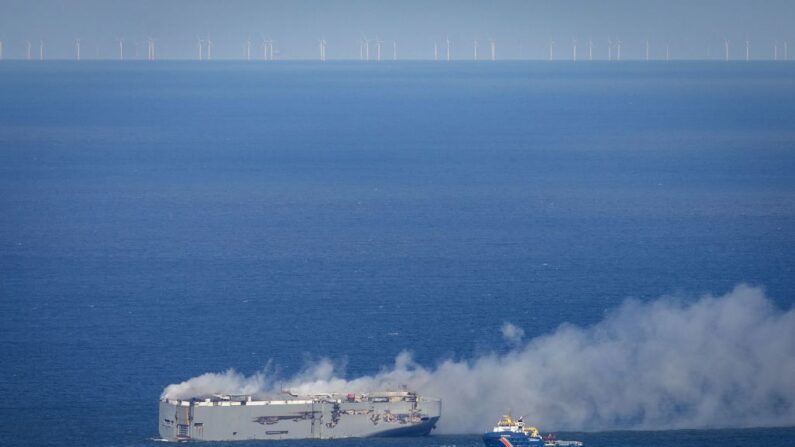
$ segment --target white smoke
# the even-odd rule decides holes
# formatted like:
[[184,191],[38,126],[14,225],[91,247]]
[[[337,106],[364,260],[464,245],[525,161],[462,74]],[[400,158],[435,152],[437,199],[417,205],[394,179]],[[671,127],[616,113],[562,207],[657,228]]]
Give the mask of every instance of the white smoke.
[[218,374],[206,374],[166,388],[163,395],[178,399],[220,392],[230,394],[272,394],[285,387],[300,393],[357,392],[398,388],[402,384],[423,394],[443,399],[443,414],[438,426],[441,433],[471,433],[487,429],[508,408],[547,430],[569,429],[578,430],[698,428],[716,427],[795,426],[795,310],[781,311],[768,300],[761,289],[741,285],[722,297],[706,296],[690,301],[667,296],[650,303],[628,300],[593,327],[581,328],[566,323],[549,335],[534,338],[508,353],[487,355],[466,361],[445,360],[430,369],[416,364],[409,353],[400,353],[392,367],[374,375],[345,380],[328,359],[314,364],[292,379],[278,383],[263,373],[247,377],[231,371]]
[[522,340],[524,337],[525,333],[523,329],[509,322],[504,322],[501,328],[501,332],[505,340],[510,344],[515,346],[521,344]]

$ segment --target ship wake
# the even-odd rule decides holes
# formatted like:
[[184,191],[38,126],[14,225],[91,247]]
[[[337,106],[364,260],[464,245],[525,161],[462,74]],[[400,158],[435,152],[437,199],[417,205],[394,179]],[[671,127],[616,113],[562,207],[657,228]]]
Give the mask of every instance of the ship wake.
[[563,323],[552,333],[524,341],[522,328],[506,322],[501,330],[514,349],[465,360],[446,359],[431,367],[417,364],[408,351],[398,355],[393,365],[372,376],[348,378],[329,359],[316,362],[291,379],[281,380],[266,371],[248,377],[233,371],[209,373],[166,387],[163,397],[180,398],[207,396],[216,393],[266,395],[289,389],[299,394],[363,392],[398,388],[404,384],[411,390],[443,400],[443,414],[438,426],[441,433],[469,433],[481,431],[507,409],[523,414],[546,430],[664,429],[795,425],[795,309],[781,310],[758,288],[742,285],[722,296],[664,297],[648,303],[629,299],[598,323],[586,328]]

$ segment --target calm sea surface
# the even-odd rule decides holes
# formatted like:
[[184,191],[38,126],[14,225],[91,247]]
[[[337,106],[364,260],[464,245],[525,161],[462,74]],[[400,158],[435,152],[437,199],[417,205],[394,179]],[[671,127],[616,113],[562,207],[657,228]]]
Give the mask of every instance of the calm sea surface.
[[[628,296],[649,300],[671,293],[724,293],[740,282],[766,287],[767,295],[784,310],[795,304],[795,66],[791,63],[372,63],[30,63],[0,62],[0,395],[0,445],[152,445],[157,432],[157,400],[164,386],[207,372],[231,368],[253,374],[271,360],[287,376],[321,355],[346,360],[348,376],[374,373],[404,349],[412,349],[419,364],[432,365],[441,358],[472,358],[484,352],[508,350],[498,328],[508,319],[534,338],[565,322],[591,326]],[[795,445],[795,429],[574,433],[593,447]],[[478,436],[434,437],[420,439],[285,443],[289,445],[480,446]]]

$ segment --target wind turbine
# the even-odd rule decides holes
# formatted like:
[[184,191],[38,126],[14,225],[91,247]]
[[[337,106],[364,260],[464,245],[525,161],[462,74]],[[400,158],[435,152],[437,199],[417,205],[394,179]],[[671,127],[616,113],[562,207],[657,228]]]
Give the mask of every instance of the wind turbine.
[[589,39],[588,43],[589,55],[589,61],[593,61],[593,43],[592,39]]
[[[81,38],[75,39],[76,56],[76,60],[81,60],[81,55],[80,48]],[[43,43],[42,41],[41,48],[41,58],[43,58]]]
[[148,52],[147,59],[151,61],[155,61],[155,41],[153,38],[149,37],[147,39]]
[[645,60],[648,62],[650,59],[650,43],[648,39],[645,42]]
[[366,36],[362,35],[362,39],[364,43],[365,55],[365,60],[368,61],[369,61],[369,40]]
[[124,42],[122,38],[118,38],[119,46],[119,60],[123,60],[124,59],[123,42]]
[[449,37],[446,36],[446,60],[449,62],[451,59],[451,42],[449,38]]
[[434,41],[434,60],[437,61],[438,61],[438,46],[437,42]]
[[552,40],[550,40],[548,44],[548,59],[551,61],[553,58],[553,49],[555,42]]
[[490,41],[491,59],[492,61],[496,61],[496,41],[494,38],[490,38],[489,41]]
[[266,48],[266,59],[272,61],[274,57],[273,54],[273,45],[274,41],[270,37],[266,42],[265,40]]
[[666,45],[666,61],[670,61],[670,42],[667,42]]
[[396,61],[397,59],[397,44],[396,40],[394,40],[392,41],[393,45],[393,60]]
[[325,62],[326,58],[326,42],[324,38],[322,38],[318,41],[319,43],[320,57],[320,61]]
[[784,53],[784,59],[785,61],[788,60],[788,41],[784,41],[783,43]]
[[479,41],[475,40],[473,42],[473,60],[477,61],[478,59],[478,42]]
[[251,60],[251,41],[250,37],[249,37],[246,42],[246,60],[249,61]]
[[381,62],[381,46],[383,42],[380,38],[376,36],[375,45],[376,43],[377,57],[377,61]]
[[4,59],[3,58],[3,42],[4,41],[0,40],[0,60]]
[[773,57],[774,61],[777,61],[778,59],[778,44],[777,40],[774,40]]
[[750,59],[750,42],[747,38],[745,41],[746,56],[745,57],[746,61],[749,61]]
[[572,41],[572,61],[575,62],[576,62],[577,58],[577,41],[578,40],[574,39]]
[[211,60],[212,52],[212,42],[208,35],[207,42],[207,59],[208,61]]
[[39,60],[42,61],[44,60],[44,44],[43,40],[40,40],[40,47],[39,56]]
[[726,39],[724,39],[725,58],[725,61],[729,61],[729,41]]
[[198,59],[199,61],[203,60],[203,41],[198,35],[197,37]]
[[608,61],[612,61],[612,49],[613,43],[611,39],[608,39]]
[[617,60],[620,61],[621,59],[621,46],[623,42],[620,40],[618,40],[617,43]]
[[31,48],[32,46],[30,41],[26,41],[26,45],[27,53],[26,59],[29,60],[31,59]]

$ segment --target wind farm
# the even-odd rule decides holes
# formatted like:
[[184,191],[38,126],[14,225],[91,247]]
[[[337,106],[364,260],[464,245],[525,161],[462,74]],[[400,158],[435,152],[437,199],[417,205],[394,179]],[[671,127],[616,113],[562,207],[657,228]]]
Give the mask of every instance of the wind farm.
[[[119,37],[99,42],[89,41],[79,37],[72,38],[72,55],[66,56],[57,42],[52,42],[50,60],[71,60],[80,61],[86,59],[81,46],[89,43],[96,53],[88,58],[94,60],[114,60],[131,62],[138,60],[220,60],[275,61],[274,40],[261,33],[261,39],[258,46],[260,58],[256,59],[253,54],[257,50],[250,37],[241,37],[243,51],[235,50],[230,40],[222,43],[222,53],[216,52],[216,41],[207,36],[196,35],[194,39],[194,56],[173,49],[179,47],[161,39],[157,40],[169,49],[169,53],[156,55],[156,40],[149,35],[134,41],[135,54],[129,53],[124,47],[129,41]],[[692,56],[692,43],[677,42],[677,54],[691,52],[690,56],[673,58],[672,39],[663,39],[655,45],[664,51],[652,52],[655,42],[651,39],[642,39],[639,44],[628,47],[623,39],[614,37],[584,39],[585,44],[584,58],[579,58],[578,37],[569,39],[571,52],[562,56],[554,51],[557,45],[555,37],[542,41],[507,41],[507,47],[514,49],[501,54],[500,60],[558,61],[563,60],[596,62],[605,61],[703,61],[718,60],[710,51]],[[360,37],[352,41],[333,43],[337,50],[333,55],[328,52],[329,39],[323,37],[315,43],[318,52],[315,57],[304,56],[303,45],[293,46],[294,54],[289,51],[278,51],[278,59],[283,61],[300,60],[383,61],[385,48],[391,47],[391,61],[397,61],[397,38],[384,40],[377,36],[371,40],[362,32]],[[455,39],[447,35],[441,39],[428,39],[433,51],[424,58],[420,49],[403,46],[403,51],[416,56],[401,57],[401,61],[443,60],[449,62],[481,59],[480,41],[477,37]],[[773,39],[767,56],[762,52],[751,54],[751,39],[744,37],[739,40],[743,46],[741,59],[748,61],[754,60],[789,61],[788,39]],[[9,46],[8,41],[0,41],[0,59],[10,60],[19,59],[31,60],[31,40],[26,39],[16,46]],[[731,42],[728,38],[721,41],[720,60],[728,61],[732,59]],[[456,54],[453,50],[457,43],[472,42],[471,56]],[[488,43],[488,60],[497,61],[496,38],[490,37],[484,40]],[[44,39],[39,39],[39,61],[44,59]],[[138,53],[139,42],[146,46],[146,53]],[[537,50],[523,52],[522,48]]]

